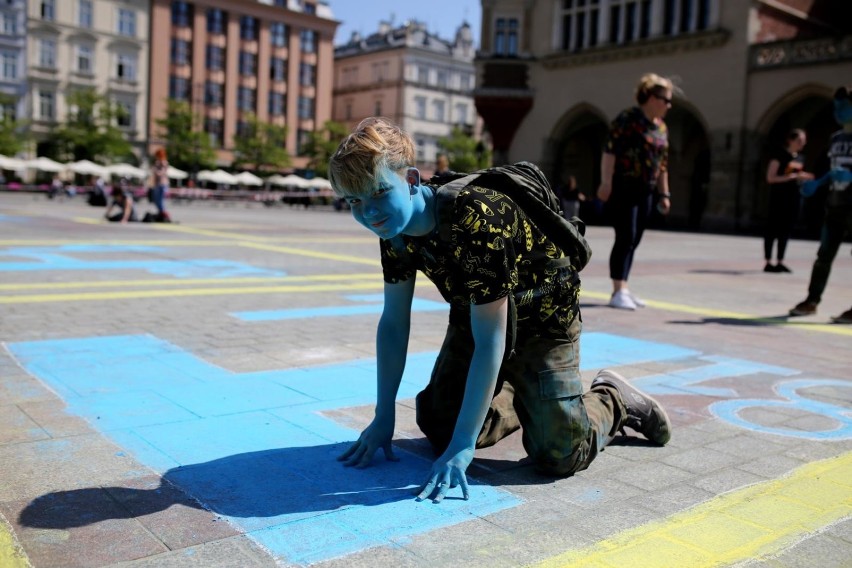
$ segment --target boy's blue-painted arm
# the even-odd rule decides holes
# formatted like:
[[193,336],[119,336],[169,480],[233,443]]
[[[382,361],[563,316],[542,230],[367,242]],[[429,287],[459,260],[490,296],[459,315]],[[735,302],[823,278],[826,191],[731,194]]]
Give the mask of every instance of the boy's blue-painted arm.
[[829,171],[824,175],[817,179],[804,182],[800,188],[800,192],[803,196],[808,197],[814,195],[819,187],[829,182],[834,182],[847,183],[852,182],[852,171],[845,168],[836,168]]
[[473,459],[476,442],[492,400],[505,349],[508,312],[508,298],[504,297],[491,303],[471,306],[471,325],[475,347],[468,374],[462,405],[449,446],[433,464],[429,478],[419,491],[418,499],[432,498],[436,503],[442,501],[449,488],[460,485],[465,499],[470,498],[465,472]]
[[337,458],[347,466],[368,467],[377,449],[382,448],[387,460],[398,461],[392,450],[392,441],[395,424],[395,402],[405,365],[410,331],[410,313],[416,279],[413,277],[407,281],[395,284],[385,283],[384,294],[384,306],[377,333],[377,400],[375,417],[359,438],[345,453]]

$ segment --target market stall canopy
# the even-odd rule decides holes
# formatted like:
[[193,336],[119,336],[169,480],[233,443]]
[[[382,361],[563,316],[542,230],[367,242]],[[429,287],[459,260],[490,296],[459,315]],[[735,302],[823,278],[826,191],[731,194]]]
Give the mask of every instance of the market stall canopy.
[[167,172],[168,177],[171,179],[184,179],[188,177],[188,172],[184,171],[169,165]]
[[290,174],[286,176],[281,176],[276,174],[266,180],[268,184],[285,187],[292,187],[305,188],[309,187],[308,180],[299,176],[294,174]]
[[318,176],[308,180],[309,187],[320,189],[326,189],[331,190],[332,188],[330,181],[322,177]]
[[106,177],[110,174],[106,167],[87,160],[81,160],[67,164],[67,169],[78,174],[102,177]]
[[28,169],[37,170],[47,172],[59,172],[65,170],[66,166],[60,163],[46,157],[39,157],[37,158],[25,161],[25,168]]
[[5,170],[20,170],[25,168],[25,161],[21,160],[21,159],[0,155],[0,169]]
[[211,171],[209,170],[203,170],[199,172],[197,177],[199,181],[204,181],[219,184],[237,185],[239,182],[235,176],[221,169]]
[[262,186],[264,182],[261,178],[247,171],[244,171],[234,176],[238,181],[241,185],[256,186]]
[[106,167],[109,174],[114,176],[131,178],[134,179],[143,179],[147,177],[148,173],[146,170],[126,163],[116,163]]

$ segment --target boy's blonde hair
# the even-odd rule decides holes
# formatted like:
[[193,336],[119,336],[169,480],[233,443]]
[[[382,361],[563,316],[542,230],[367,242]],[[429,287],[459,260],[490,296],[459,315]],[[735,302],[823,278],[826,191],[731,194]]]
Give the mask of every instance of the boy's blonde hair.
[[372,117],[363,120],[341,143],[330,159],[328,174],[329,180],[335,193],[339,196],[347,195],[362,196],[372,193],[380,182],[379,175],[384,167],[396,172],[414,165],[415,150],[413,140],[406,132],[386,118],[380,117]]
[[674,94],[675,88],[671,79],[652,73],[647,73],[640,78],[635,90],[635,99],[639,104],[643,104],[649,99],[651,95],[659,95],[666,91],[670,91]]

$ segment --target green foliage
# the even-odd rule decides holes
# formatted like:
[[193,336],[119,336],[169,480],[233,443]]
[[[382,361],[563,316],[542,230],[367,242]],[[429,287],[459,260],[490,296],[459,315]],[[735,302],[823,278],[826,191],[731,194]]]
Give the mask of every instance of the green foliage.
[[[7,156],[14,156],[23,149],[28,141],[28,136],[25,123],[19,120],[15,120],[3,113],[0,117],[0,154]],[[17,101],[16,97],[4,93],[0,93],[0,106],[4,107],[15,105]]]
[[286,127],[260,121],[255,115],[250,114],[244,118],[244,131],[239,135],[234,137],[234,167],[241,167],[252,164],[258,172],[267,168],[278,170],[288,167],[292,161],[285,147],[287,132]]
[[324,124],[322,129],[309,133],[307,140],[302,148],[302,154],[309,157],[309,161],[308,166],[319,176],[328,178],[328,168],[330,157],[336,150],[340,143],[347,135],[348,131],[345,125],[340,123],[328,120]]
[[475,170],[489,167],[491,163],[491,152],[483,143],[466,134],[462,129],[455,127],[449,137],[439,139],[437,143],[440,152],[447,155],[450,169],[459,172],[470,172]]
[[216,154],[208,134],[203,131],[201,123],[201,115],[193,114],[188,102],[168,99],[165,117],[159,119],[155,122],[162,130],[161,134],[166,140],[165,147],[170,164],[177,168],[192,171],[203,169],[213,169],[216,165]]
[[105,96],[92,89],[71,91],[66,98],[70,109],[65,123],[58,126],[52,133],[60,159],[76,161],[85,159],[102,163],[108,163],[133,159],[132,147],[116,123],[125,110]]

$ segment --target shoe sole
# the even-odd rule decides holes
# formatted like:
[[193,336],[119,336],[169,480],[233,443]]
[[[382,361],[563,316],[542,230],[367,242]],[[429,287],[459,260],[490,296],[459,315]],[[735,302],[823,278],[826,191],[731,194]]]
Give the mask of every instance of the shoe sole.
[[[669,426],[669,430],[671,430],[671,422],[663,406],[655,399],[646,393],[632,386],[626,378],[615,372],[607,369],[605,369],[600,371],[590,386],[594,387],[597,384],[607,384],[618,390],[618,386],[610,382],[608,384],[606,380],[598,380],[607,375],[608,376],[617,381],[621,381],[630,386],[630,388],[639,391],[645,399],[649,401],[659,409],[665,421]],[[668,440],[660,445],[666,445],[671,440],[671,433]]]
[[832,317],[831,319],[833,323],[840,324],[852,324],[852,320],[850,319],[843,318],[837,317]]

